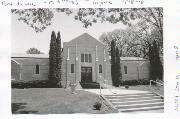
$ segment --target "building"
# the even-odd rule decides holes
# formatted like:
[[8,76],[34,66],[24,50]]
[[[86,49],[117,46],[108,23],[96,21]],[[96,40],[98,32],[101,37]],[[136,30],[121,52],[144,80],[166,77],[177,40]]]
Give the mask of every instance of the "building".
[[[75,82],[88,83],[95,82],[99,83],[100,81],[100,76],[104,77],[104,78],[106,82],[107,83],[111,85],[112,84],[111,75],[111,68],[109,55],[107,49],[105,45],[86,33],[85,33],[81,35],[68,42],[63,43],[62,64],[62,84],[63,88],[68,86],[70,82]],[[49,57],[48,55],[40,54],[13,54],[11,58],[11,75],[12,79],[19,80],[48,80],[49,66]],[[122,79],[125,80],[133,80],[144,79],[149,78],[149,61],[145,59],[136,57],[121,57],[121,65]]]
[[40,54],[12,54],[11,59],[11,79],[14,80],[48,80],[49,66],[49,59],[48,55]]
[[149,73],[150,64],[149,60],[143,58],[137,57],[122,57],[120,58],[121,60],[121,66],[122,76],[122,80],[132,80],[147,79],[149,78],[149,75],[150,71]]
[[106,46],[88,34],[86,33],[85,33],[68,42],[65,42],[63,45],[63,55],[62,68],[63,72],[62,77],[63,80],[62,83],[64,86],[68,85],[69,82],[80,82],[84,83],[99,82],[99,77],[100,75],[104,77],[104,79],[106,79],[108,84],[112,84],[111,79],[111,66],[110,64],[108,52]]

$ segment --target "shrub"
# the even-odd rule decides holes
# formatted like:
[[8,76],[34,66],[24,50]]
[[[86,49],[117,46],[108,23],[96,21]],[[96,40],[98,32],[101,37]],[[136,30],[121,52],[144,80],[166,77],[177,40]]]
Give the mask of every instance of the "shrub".
[[150,83],[149,79],[141,79],[137,81],[140,83],[138,84],[143,85],[149,85]]
[[128,89],[129,87],[129,85],[125,85],[125,88]]
[[47,80],[33,80],[29,81],[21,80],[12,80],[11,83],[11,87],[14,88],[22,89],[27,88],[56,88],[59,86],[55,85],[50,85],[49,81]]
[[100,84],[95,82],[87,83],[80,82],[80,83],[82,87],[82,88],[89,89],[99,89],[100,88]]
[[122,83],[124,86],[127,85],[131,86],[140,85],[149,85],[150,81],[147,79],[140,79],[138,80],[126,80],[122,81]]
[[93,106],[95,109],[96,110],[100,110],[102,105],[100,102],[96,102]]

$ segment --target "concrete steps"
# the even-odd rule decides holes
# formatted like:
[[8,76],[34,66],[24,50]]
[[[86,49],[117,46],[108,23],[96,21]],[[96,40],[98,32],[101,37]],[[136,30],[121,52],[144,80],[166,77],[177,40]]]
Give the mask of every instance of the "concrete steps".
[[163,98],[162,98],[159,96],[155,94],[151,93],[137,93],[135,94],[124,94],[120,95],[122,94],[114,95],[104,95],[105,98],[117,109],[119,110],[117,111],[124,112],[136,112],[141,111],[139,112],[143,111],[142,112],[146,111],[163,110],[164,108],[164,102]]

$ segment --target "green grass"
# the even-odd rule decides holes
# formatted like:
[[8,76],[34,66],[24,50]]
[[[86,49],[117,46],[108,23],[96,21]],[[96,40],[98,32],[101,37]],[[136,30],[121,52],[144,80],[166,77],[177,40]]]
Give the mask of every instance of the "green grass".
[[93,106],[96,102],[101,100],[98,95],[88,92],[81,90],[76,91],[77,94],[71,94],[71,91],[67,89],[57,88],[33,88],[29,89],[12,89],[12,113],[15,114],[23,113],[24,114],[34,113],[39,114],[61,114],[80,113],[110,113],[115,112],[103,104],[101,110],[94,110]]

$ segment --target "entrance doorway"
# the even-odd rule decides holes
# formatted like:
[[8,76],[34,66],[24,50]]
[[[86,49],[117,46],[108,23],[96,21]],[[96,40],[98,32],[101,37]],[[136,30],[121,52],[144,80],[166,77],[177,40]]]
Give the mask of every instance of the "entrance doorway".
[[84,83],[91,83],[92,81],[92,67],[81,67],[81,82]]

